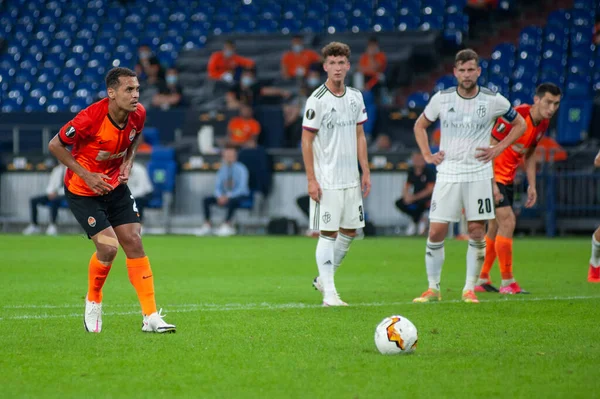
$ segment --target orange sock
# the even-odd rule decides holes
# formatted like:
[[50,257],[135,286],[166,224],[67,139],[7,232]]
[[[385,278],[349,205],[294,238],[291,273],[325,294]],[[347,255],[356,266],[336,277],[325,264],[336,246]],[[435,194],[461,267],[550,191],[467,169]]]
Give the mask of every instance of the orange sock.
[[502,280],[508,280],[513,279],[512,266],[512,246],[513,242],[512,238],[508,238],[498,235],[496,238],[496,249],[498,256]]
[[129,279],[136,291],[141,305],[142,311],[144,315],[149,315],[157,311],[155,300],[153,278],[148,256],[144,256],[146,257],[133,259],[127,258],[126,262],[128,271]]
[[489,280],[489,273],[492,268],[496,258],[495,240],[490,239],[486,234],[485,238],[486,244],[486,250],[485,259],[480,276],[480,279]]
[[98,260],[96,252],[95,251],[91,258],[89,263],[88,276],[88,286],[87,299],[94,302],[98,303],[102,303],[102,288],[111,269],[111,265],[107,266],[103,264]]

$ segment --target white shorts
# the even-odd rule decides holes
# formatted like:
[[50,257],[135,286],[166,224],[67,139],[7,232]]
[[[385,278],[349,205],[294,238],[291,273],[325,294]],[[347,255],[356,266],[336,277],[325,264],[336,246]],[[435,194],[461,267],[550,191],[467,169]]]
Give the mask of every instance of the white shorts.
[[429,219],[434,222],[459,222],[463,208],[467,221],[489,220],[495,218],[495,211],[491,179],[472,182],[462,182],[458,183],[442,182],[436,182],[432,196]]
[[357,229],[365,226],[364,219],[364,211],[360,186],[343,189],[322,189],[322,197],[318,203],[311,199],[310,202],[310,229],[322,231],[337,231],[341,228],[350,229]]

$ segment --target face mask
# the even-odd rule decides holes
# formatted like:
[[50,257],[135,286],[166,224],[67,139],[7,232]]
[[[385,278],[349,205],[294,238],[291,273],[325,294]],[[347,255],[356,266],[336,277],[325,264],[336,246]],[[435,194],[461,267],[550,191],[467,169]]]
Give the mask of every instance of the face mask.
[[149,59],[151,55],[151,53],[147,51],[143,51],[139,53],[139,58],[143,60]]
[[307,79],[307,83],[310,88],[313,88],[319,85],[320,79],[316,77],[312,77]]
[[169,75],[164,79],[166,79],[166,83],[170,85],[173,85],[177,83],[178,77],[175,75]]
[[295,44],[291,46],[293,47],[292,48],[293,52],[298,53],[302,51],[303,50],[303,46],[299,44]]
[[252,85],[254,83],[254,79],[253,78],[248,76],[245,76],[241,78],[241,81],[242,85],[247,87]]
[[228,58],[232,56],[233,55],[233,51],[229,49],[227,49],[223,51],[224,56]]

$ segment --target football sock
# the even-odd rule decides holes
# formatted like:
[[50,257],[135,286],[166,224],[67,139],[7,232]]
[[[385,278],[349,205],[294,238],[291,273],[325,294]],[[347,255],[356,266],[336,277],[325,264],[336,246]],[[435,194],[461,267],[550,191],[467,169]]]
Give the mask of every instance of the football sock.
[[335,241],[334,254],[334,274],[341,264],[345,257],[354,238],[350,236],[345,235],[339,232]]
[[484,262],[486,250],[486,240],[479,241],[471,240],[468,241],[468,248],[466,256],[467,271],[466,276],[466,282],[463,291],[467,291],[468,290],[473,291],[477,280],[479,276]]
[[96,251],[91,258],[89,263],[88,276],[88,286],[87,299],[94,302],[98,303],[102,303],[102,288],[111,269],[111,265],[106,266],[98,260]]
[[592,250],[591,254],[590,263],[593,267],[600,267],[600,242],[597,241],[593,235],[592,238]]
[[143,315],[149,315],[157,311],[154,292],[153,276],[148,257],[146,256],[141,258],[127,258],[126,263],[130,282],[134,287],[137,293],[141,306]]
[[489,273],[496,259],[495,240],[491,239],[486,235],[485,239],[486,245],[485,259],[479,279],[484,281],[478,281],[479,285],[483,284],[489,280]]
[[316,260],[320,276],[324,291],[324,295],[327,296],[335,294],[336,292],[334,281],[334,256],[336,240],[334,238],[320,235],[316,249]]
[[429,288],[439,290],[440,288],[440,283],[442,267],[444,262],[445,255],[444,246],[444,241],[436,243],[432,242],[428,239],[426,246],[426,252],[425,261],[429,284]]
[[496,238],[496,251],[498,255],[500,269],[501,273],[502,281],[502,285],[505,286],[510,284],[514,281],[513,277],[512,262],[512,248],[513,242],[512,238],[509,238],[498,235]]

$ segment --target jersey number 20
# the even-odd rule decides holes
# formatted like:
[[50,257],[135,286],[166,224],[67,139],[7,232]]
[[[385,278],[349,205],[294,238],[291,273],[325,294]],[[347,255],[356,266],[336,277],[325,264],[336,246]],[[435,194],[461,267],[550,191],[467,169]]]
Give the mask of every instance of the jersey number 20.
[[[492,209],[491,200],[488,198],[484,199],[486,200],[480,199],[478,200],[479,210],[479,214],[490,213],[491,213]],[[485,205],[485,210],[484,208]]]

